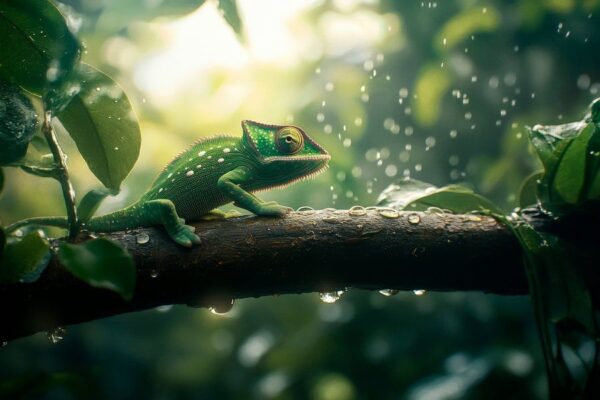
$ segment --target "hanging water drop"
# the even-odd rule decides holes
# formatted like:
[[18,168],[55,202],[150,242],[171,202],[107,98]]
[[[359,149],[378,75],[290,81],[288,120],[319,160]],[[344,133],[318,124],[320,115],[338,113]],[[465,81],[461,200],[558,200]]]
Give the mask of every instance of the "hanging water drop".
[[340,291],[326,292],[319,293],[319,297],[322,302],[330,304],[334,303],[338,300],[339,300],[341,296],[344,292],[343,290],[338,290]]
[[140,233],[136,235],[136,243],[139,244],[144,244],[148,243],[150,239],[148,234],[144,233]]
[[63,339],[66,334],[66,329],[63,327],[59,327],[47,332],[47,338],[54,344],[58,343],[59,342]]
[[396,295],[399,291],[400,290],[392,289],[381,289],[383,290],[379,290],[379,293],[387,297],[390,297]]
[[426,290],[420,289],[416,290],[413,290],[414,295],[419,296],[421,296],[425,294],[426,292]]
[[217,315],[223,315],[229,312],[233,308],[235,301],[234,299],[227,299],[216,303],[209,307],[209,310],[212,314]]

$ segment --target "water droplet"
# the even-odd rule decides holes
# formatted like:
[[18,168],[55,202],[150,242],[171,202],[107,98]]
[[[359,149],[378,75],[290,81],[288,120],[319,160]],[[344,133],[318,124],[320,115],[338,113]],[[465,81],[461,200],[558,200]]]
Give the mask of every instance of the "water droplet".
[[150,239],[148,234],[144,233],[140,233],[136,235],[136,243],[139,244],[144,244],[148,243]]
[[150,271],[150,277],[153,278],[157,278],[159,274],[158,270],[157,270],[154,269]]
[[0,343],[0,347],[5,347],[9,344],[8,343],[7,341],[3,341]]
[[414,224],[419,224],[421,221],[421,219],[419,215],[417,214],[410,214],[408,217],[408,219],[409,223]]
[[425,294],[426,292],[426,290],[420,289],[416,290],[413,290],[413,293],[417,296],[421,296]]
[[358,206],[354,206],[349,209],[348,214],[351,216],[361,216],[366,214],[366,211],[364,207],[362,206],[356,205]]
[[378,209],[378,213],[383,217],[385,218],[394,219],[399,218],[400,214],[397,210],[390,208],[380,208],[382,209]]
[[330,304],[334,303],[338,300],[339,300],[341,296],[344,292],[343,290],[338,290],[340,291],[326,292],[319,293],[319,297],[322,302]]
[[481,222],[483,219],[479,216],[475,215],[471,215],[467,217],[468,221],[477,222]]
[[306,214],[313,214],[316,212],[312,207],[308,206],[302,206],[297,209],[297,212],[302,212]]
[[59,327],[47,332],[47,338],[54,344],[58,343],[59,342],[63,339],[66,334],[66,329],[63,327]]
[[229,312],[233,308],[235,301],[234,299],[225,299],[225,300],[214,303],[211,307],[210,305],[209,310],[212,314],[217,315],[223,315]]
[[326,216],[322,218],[322,221],[326,223],[333,224],[337,223],[338,221],[336,217],[332,216]]
[[400,290],[392,289],[381,289],[383,290],[379,290],[379,293],[387,297],[390,297],[396,295],[399,291]]
[[428,207],[426,211],[428,213],[429,213],[440,216],[445,216],[445,212],[443,209],[436,207]]
[[155,309],[157,312],[164,313],[171,311],[171,310],[173,307],[173,305],[161,305],[163,306],[159,306]]

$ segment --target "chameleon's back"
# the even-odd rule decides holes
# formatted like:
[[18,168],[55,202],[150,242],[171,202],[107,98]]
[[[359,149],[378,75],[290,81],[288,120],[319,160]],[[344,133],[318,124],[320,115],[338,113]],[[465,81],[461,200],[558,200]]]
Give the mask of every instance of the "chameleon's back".
[[187,150],[178,155],[159,175],[151,187],[141,198],[140,202],[158,199],[167,199],[173,202],[179,216],[187,220],[194,220],[218,207],[232,201],[217,188],[217,181],[224,174],[243,164],[249,164],[253,163],[243,146],[241,138],[229,136],[218,136],[200,140]]

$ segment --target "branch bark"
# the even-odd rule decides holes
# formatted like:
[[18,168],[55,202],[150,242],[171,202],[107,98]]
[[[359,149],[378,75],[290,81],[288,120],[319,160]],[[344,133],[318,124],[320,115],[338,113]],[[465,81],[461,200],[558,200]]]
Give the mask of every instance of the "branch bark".
[[30,284],[0,285],[0,302],[3,306],[0,341],[6,341],[61,326],[169,304],[186,304],[204,307],[230,299],[292,293],[323,292],[347,288],[452,291],[478,291],[508,295],[527,294],[527,283],[521,260],[521,249],[511,232],[492,218],[486,216],[386,212],[379,210],[351,213],[346,210],[329,210],[294,212],[283,218],[272,219],[248,216],[195,224],[203,243],[191,249],[182,248],[170,240],[160,228],[145,228],[105,235],[125,246],[135,259],[137,271],[137,285],[133,300],[127,303],[111,291],[93,288],[73,277],[54,258],[39,280]]

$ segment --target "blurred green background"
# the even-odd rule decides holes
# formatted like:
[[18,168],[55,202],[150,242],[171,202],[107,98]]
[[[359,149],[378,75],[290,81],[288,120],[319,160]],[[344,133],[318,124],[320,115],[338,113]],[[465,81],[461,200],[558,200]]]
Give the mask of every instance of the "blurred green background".
[[[332,154],[331,168],[316,179],[262,195],[287,205],[347,208],[355,204],[372,205],[387,184],[408,176],[439,185],[463,182],[510,210],[516,205],[520,182],[536,168],[528,148],[524,125],[555,124],[581,119],[581,113],[593,98],[600,96],[600,0],[433,1],[351,0],[240,0],[238,4],[242,25],[237,35],[213,1],[183,0],[66,0],[57,4],[85,47],[83,59],[107,73],[124,87],[140,119],[143,140],[140,158],[119,196],[106,200],[101,212],[123,207],[143,193],[163,165],[198,137],[226,132],[239,135],[242,118],[271,123],[293,123],[303,127]],[[242,300],[224,317],[179,305],[68,327],[64,339],[54,344],[43,333],[13,342],[0,349],[0,388],[20,384],[33,398],[262,399],[533,399],[546,397],[543,363],[528,298],[468,293],[401,293],[393,297],[351,289],[336,304],[321,304],[317,294]],[[0,218],[5,224],[28,216],[64,213],[58,184],[6,168],[6,187],[0,200]],[[99,185],[65,133],[59,138],[69,156],[68,163],[78,195]]]

